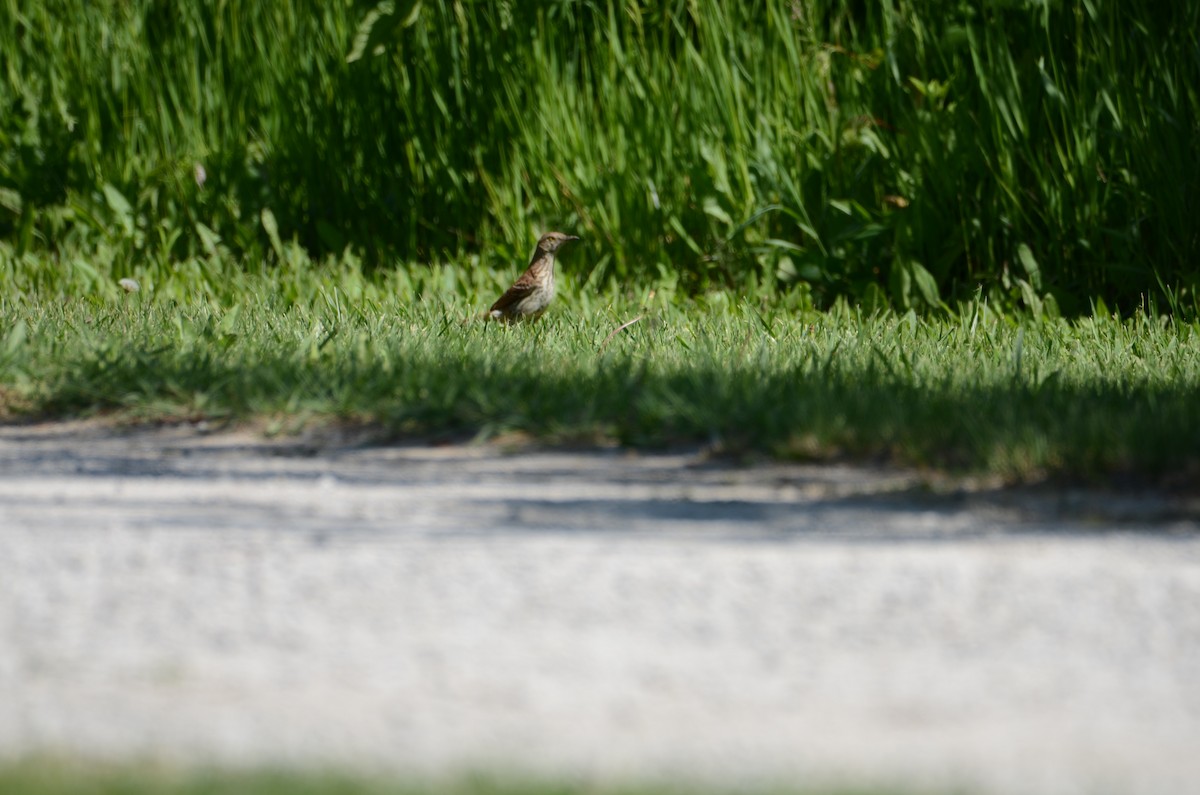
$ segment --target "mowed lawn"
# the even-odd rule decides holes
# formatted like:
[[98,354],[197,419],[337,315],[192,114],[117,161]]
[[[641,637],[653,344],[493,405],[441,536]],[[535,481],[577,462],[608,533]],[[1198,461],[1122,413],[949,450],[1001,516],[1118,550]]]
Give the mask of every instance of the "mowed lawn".
[[311,276],[303,296],[268,277],[245,276],[223,295],[157,299],[143,293],[0,303],[0,396],[7,421],[103,415],[119,422],[206,420],[261,423],[270,433],[345,421],[377,428],[384,437],[467,441],[516,436],[551,444],[617,444],[638,448],[699,444],[719,454],[882,463],[997,475],[1012,481],[1060,480],[1191,488],[1200,472],[1200,339],[1197,326],[1144,312],[1126,319],[1105,315],[1072,320],[1001,315],[979,301],[933,315],[871,314],[843,305],[824,312],[788,305],[787,299],[716,294],[696,299],[655,292],[594,296],[572,283],[550,313],[536,324],[510,327],[482,321],[490,285],[436,291],[433,279],[418,290],[352,275]]

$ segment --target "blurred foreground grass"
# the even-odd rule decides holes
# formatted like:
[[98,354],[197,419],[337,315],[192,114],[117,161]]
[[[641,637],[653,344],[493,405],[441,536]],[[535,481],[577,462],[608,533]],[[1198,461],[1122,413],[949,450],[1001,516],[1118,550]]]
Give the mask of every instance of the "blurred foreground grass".
[[[158,764],[106,763],[38,757],[0,764],[0,791],[10,795],[677,795],[698,793],[696,786],[668,785],[605,785],[583,780],[569,782],[508,776],[464,775],[437,780],[403,779],[375,774],[277,769],[234,769],[169,767]],[[821,789],[794,787],[786,790],[775,787],[761,791],[799,795],[860,795],[893,793],[901,790],[865,789]],[[723,790],[715,787],[698,791],[717,795]],[[737,792],[753,792],[739,786]]]

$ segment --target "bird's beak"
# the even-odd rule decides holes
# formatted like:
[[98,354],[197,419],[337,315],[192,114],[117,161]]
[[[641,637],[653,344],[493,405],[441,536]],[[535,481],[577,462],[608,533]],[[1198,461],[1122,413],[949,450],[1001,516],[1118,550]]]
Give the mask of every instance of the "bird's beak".
[[578,241],[582,239],[578,236],[577,236],[570,235],[565,238],[565,240],[570,241]]

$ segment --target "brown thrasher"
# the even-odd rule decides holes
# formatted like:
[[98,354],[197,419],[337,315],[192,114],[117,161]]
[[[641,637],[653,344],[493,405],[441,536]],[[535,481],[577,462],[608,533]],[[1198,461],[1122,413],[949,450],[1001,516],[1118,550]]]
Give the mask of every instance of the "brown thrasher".
[[555,253],[564,244],[581,238],[559,232],[549,232],[541,236],[527,269],[516,281],[490,308],[487,317],[509,323],[525,320],[535,320],[542,315],[555,295],[554,271]]

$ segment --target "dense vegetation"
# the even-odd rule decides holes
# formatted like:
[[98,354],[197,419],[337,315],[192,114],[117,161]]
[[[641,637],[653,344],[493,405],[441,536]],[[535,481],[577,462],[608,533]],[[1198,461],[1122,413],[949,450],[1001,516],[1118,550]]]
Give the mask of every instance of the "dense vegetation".
[[526,256],[536,232],[558,226],[586,237],[574,266],[592,290],[623,280],[677,283],[688,293],[766,285],[797,289],[823,307],[842,295],[866,307],[941,307],[980,291],[995,304],[1040,313],[1087,313],[1093,306],[1195,313],[1200,256],[1200,3],[1121,3],[1110,0],[930,0],[872,3],[854,0],[443,2],[372,3],[241,0],[179,4],[70,0],[4,0],[0,5],[0,283],[8,297],[58,291],[81,271],[102,285],[132,274],[149,288],[188,279],[200,290],[236,271],[285,268],[285,244],[294,240],[314,258],[353,256],[375,269],[418,268],[446,259],[508,268]]

